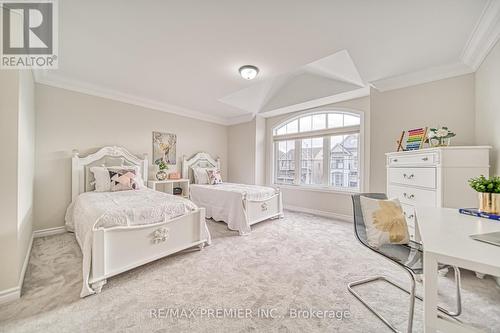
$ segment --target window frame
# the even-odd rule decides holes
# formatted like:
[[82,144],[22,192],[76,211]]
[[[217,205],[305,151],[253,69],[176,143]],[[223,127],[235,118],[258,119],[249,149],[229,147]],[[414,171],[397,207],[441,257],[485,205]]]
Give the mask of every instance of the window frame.
[[[323,192],[354,193],[364,192],[366,179],[364,170],[365,164],[365,146],[364,141],[365,121],[364,112],[350,109],[332,108],[320,108],[322,109],[304,111],[289,118],[284,119],[274,126],[270,130],[272,147],[271,151],[272,157],[271,171],[272,170],[270,182],[275,186],[308,190],[315,190]],[[334,183],[330,184],[331,170],[331,136],[355,134],[358,133],[358,181],[359,185],[357,189],[337,187]],[[323,137],[323,180],[322,184],[301,184],[301,168],[302,164],[301,155],[301,139]],[[338,114],[351,115],[359,118],[359,125],[353,125],[300,132],[300,118],[317,114],[331,114]],[[277,157],[278,143],[285,140],[295,140],[295,171],[293,184],[277,182]],[[279,128],[295,120],[298,122],[298,132],[289,134],[275,134]],[[328,117],[325,117],[326,125],[328,127]],[[350,177],[348,177],[348,184],[350,181]]]

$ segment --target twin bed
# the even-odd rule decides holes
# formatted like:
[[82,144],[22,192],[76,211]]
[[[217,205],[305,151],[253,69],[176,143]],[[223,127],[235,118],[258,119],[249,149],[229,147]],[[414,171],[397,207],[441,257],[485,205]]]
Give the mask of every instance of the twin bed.
[[212,218],[217,221],[223,221],[227,224],[229,229],[238,231],[241,236],[250,233],[250,226],[256,223],[272,218],[283,217],[282,193],[276,188],[252,185],[229,183],[223,183],[215,185],[203,184],[197,184],[193,171],[197,168],[208,169],[220,169],[220,160],[212,158],[209,154],[201,152],[189,159],[183,158],[182,169],[182,177],[190,180],[190,199],[197,205],[206,209],[206,218]]
[[[212,217],[217,220],[225,221],[230,229],[236,230],[242,235],[250,233],[250,225],[269,218],[282,217],[281,192],[272,188],[235,184],[201,185],[195,184],[191,185],[192,201],[146,188],[144,184],[133,190],[110,192],[96,192],[95,187],[95,179],[90,169],[97,166],[112,167],[130,167],[136,169],[140,180],[148,180],[148,163],[146,158],[138,158],[121,147],[104,147],[97,152],[84,157],[75,152],[72,159],[72,202],[66,213],[66,228],[74,233],[83,253],[83,282],[81,297],[100,292],[109,277],[177,252],[197,246],[201,249],[211,243],[210,233],[207,227],[205,217]],[[183,176],[192,179],[192,167],[220,168],[220,163],[205,153],[199,153],[189,160],[183,160]]]

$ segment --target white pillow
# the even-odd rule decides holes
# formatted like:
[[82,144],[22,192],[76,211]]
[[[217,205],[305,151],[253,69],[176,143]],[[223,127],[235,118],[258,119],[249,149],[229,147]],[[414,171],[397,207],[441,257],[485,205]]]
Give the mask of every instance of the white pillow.
[[107,168],[103,166],[99,167],[91,167],[89,171],[93,173],[95,180],[95,191],[98,192],[109,192],[111,189],[111,181],[109,172]]
[[193,171],[195,180],[195,184],[209,184],[208,174],[208,170],[213,170],[216,168],[207,168],[195,167],[197,168],[193,168]]
[[407,244],[409,241],[409,236],[407,224],[400,203],[398,199],[381,200],[373,199],[361,196],[360,199],[362,211],[366,227],[367,240],[369,245],[373,247],[378,248],[385,244]]

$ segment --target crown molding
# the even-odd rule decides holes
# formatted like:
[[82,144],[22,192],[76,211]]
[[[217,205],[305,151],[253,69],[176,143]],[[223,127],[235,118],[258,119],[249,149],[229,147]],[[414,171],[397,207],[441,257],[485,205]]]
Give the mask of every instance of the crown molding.
[[358,98],[365,97],[370,95],[370,86],[361,88],[330,96],[320,98],[300,103],[279,108],[257,114],[265,118],[289,113],[313,108],[341,102]]
[[252,113],[250,114],[245,114],[240,116],[232,117],[228,118],[227,123],[228,126],[240,124],[248,122],[252,120],[253,120],[256,115],[257,114]]
[[500,37],[500,0],[489,0],[485,6],[481,15],[472,32],[470,37],[463,50],[458,62],[430,68],[405,74],[382,79],[370,82],[370,86],[382,92],[412,86],[467,74],[475,72],[499,39]]
[[500,38],[500,0],[489,0],[473,30],[469,39],[461,55],[461,60],[475,71],[477,70],[485,58]]
[[224,125],[228,125],[228,119],[226,118],[208,115],[199,111],[195,111],[181,107],[152,100],[110,89],[80,81],[65,79],[58,77],[48,75],[46,70],[35,70],[34,75],[36,83],[63,89],[108,99],[142,107],[149,109],[160,111],[203,121]]
[[451,64],[430,68],[384,79],[371,82],[370,85],[379,91],[383,92],[412,86],[458,76],[472,73],[474,72],[473,68],[462,63],[454,63]]

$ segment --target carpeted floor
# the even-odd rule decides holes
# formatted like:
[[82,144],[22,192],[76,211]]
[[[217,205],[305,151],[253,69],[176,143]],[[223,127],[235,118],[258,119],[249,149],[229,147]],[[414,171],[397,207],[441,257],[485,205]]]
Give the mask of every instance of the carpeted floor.
[[[242,237],[228,230],[223,223],[208,221],[214,244],[201,251],[188,251],[162,259],[109,279],[101,294],[80,299],[81,279],[81,253],[72,233],[35,239],[21,299],[0,307],[0,332],[138,332],[142,331],[167,332],[390,332],[388,328],[352,296],[346,289],[346,283],[371,275],[386,274],[407,285],[407,275],[390,263],[358,245],[354,238],[351,224],[301,213],[287,212],[284,219],[263,222],[255,226],[251,235]],[[463,320],[489,332],[500,332],[500,291],[491,278],[479,280],[470,272],[463,272]],[[377,308],[405,331],[408,302],[406,294],[382,283],[357,289]],[[453,305],[453,279],[451,273],[440,281],[441,301]],[[417,302],[414,331],[422,332],[422,304]],[[327,311],[322,317],[316,312],[311,315],[310,309]]]

